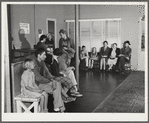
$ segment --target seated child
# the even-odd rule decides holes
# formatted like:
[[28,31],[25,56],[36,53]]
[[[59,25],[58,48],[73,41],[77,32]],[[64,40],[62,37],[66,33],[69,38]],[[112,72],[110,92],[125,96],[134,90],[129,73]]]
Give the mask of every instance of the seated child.
[[38,89],[40,88],[36,85],[35,81],[35,77],[33,71],[32,73],[32,69],[34,69],[34,63],[32,59],[26,59],[24,62],[23,66],[26,70],[23,73],[21,77],[21,94],[26,97],[37,98],[39,97],[41,99],[40,104],[40,111],[43,112],[48,112],[47,106],[48,100],[48,95],[45,91]]
[[85,65],[86,63],[85,69],[88,69],[88,62],[89,58],[88,53],[85,46],[83,44],[82,49],[80,54],[80,58],[81,60],[85,59]]
[[91,55],[89,59],[89,68],[93,68],[94,60],[98,60],[97,52],[96,47],[93,47],[92,50]]

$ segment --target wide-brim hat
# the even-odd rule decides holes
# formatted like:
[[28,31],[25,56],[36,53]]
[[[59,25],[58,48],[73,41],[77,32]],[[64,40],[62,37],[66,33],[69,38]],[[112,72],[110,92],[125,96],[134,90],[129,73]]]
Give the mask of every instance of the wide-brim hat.
[[124,42],[124,44],[129,43],[127,44],[131,45],[129,41],[128,40]]
[[63,53],[61,48],[56,48],[53,52],[53,54],[57,56],[61,56]]

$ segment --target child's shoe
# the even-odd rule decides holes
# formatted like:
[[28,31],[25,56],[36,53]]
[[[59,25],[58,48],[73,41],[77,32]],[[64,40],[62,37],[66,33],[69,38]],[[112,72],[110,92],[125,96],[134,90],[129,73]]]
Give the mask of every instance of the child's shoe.
[[83,95],[78,92],[71,92],[71,95],[77,97],[82,97]]

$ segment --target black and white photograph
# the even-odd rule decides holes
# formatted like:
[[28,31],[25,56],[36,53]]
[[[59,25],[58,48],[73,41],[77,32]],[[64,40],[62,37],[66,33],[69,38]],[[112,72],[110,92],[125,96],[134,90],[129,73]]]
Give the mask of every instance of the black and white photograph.
[[148,32],[148,3],[146,2],[90,2],[46,2],[42,1],[22,2],[17,2],[1,2],[1,50],[1,96],[2,100],[1,107],[2,121],[41,121],[45,122],[62,121],[146,121],[148,120]]

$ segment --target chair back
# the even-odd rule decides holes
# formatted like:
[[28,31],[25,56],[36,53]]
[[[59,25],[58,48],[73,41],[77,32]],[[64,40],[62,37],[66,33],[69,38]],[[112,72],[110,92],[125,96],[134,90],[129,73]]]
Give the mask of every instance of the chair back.
[[11,75],[12,89],[12,98],[13,102],[12,100],[13,104],[13,113],[15,109],[15,104],[14,97],[20,94],[21,92],[21,76],[24,70],[23,65],[23,61],[19,61],[21,62],[11,63]]

